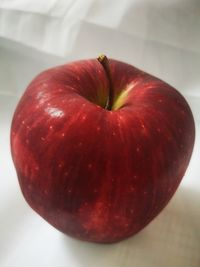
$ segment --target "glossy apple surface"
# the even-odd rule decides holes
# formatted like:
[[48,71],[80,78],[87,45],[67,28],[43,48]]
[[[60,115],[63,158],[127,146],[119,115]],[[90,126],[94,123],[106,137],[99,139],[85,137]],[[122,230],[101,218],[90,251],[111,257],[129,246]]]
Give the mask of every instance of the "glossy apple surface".
[[[149,223],[164,208],[175,192],[187,168],[192,153],[195,135],[194,120],[188,104],[180,93],[164,82],[128,64],[111,59],[108,61],[112,88],[104,67],[98,60],[84,60],[56,67],[43,72],[34,79],[28,87],[21,99],[17,107],[13,118],[11,130],[11,147],[13,159],[22,192],[29,205],[47,221],[62,232],[79,239],[96,242],[111,243],[124,239],[136,233]],[[112,103],[111,110],[106,109],[109,94],[112,89]]]

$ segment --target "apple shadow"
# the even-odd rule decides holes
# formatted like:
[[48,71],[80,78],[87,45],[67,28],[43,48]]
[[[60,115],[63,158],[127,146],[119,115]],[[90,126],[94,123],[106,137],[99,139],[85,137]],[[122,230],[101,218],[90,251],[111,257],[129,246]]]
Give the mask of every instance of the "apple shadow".
[[68,251],[70,250],[71,254],[75,261],[79,263],[77,266],[84,267],[127,267],[132,266],[153,267],[157,266],[168,267],[189,267],[187,266],[200,267],[200,206],[199,197],[197,193],[190,191],[182,186],[178,190],[173,198],[167,206],[149,225],[136,235],[119,243],[104,245],[79,241],[62,235],[61,239]]
[[20,235],[23,235],[23,227],[26,223],[31,214],[28,207],[25,203],[18,191],[12,191],[13,195],[8,198],[8,202],[1,211],[0,230],[0,237],[1,235],[0,245],[1,249],[0,250],[0,261],[5,258],[7,253],[9,255],[10,251],[15,248],[16,244],[15,240],[16,241]]

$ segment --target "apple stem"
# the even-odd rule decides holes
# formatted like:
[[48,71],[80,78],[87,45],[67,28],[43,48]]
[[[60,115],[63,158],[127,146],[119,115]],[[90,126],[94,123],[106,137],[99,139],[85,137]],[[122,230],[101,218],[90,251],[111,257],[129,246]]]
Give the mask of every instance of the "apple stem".
[[105,109],[110,110],[112,110],[113,100],[113,87],[112,82],[110,69],[109,65],[109,61],[107,57],[103,54],[101,55],[97,58],[97,59],[103,67],[107,77],[109,84],[109,94],[108,99],[105,106]]

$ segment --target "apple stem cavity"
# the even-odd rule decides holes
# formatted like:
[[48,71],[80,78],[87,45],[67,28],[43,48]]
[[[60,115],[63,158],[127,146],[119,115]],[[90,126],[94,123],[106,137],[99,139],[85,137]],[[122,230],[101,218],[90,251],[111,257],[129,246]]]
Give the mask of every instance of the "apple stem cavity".
[[107,57],[105,56],[107,55],[101,54],[97,59],[100,63],[104,69],[105,72],[109,83],[109,92],[108,99],[104,108],[108,110],[112,110],[113,102],[113,87],[112,82],[110,69],[109,65],[109,61]]

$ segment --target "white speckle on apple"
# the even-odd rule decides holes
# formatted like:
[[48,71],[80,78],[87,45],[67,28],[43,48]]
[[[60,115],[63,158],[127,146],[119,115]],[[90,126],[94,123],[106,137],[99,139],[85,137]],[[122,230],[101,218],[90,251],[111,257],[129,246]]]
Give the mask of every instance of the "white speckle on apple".
[[43,87],[47,87],[47,84],[45,83],[43,83]]
[[98,192],[97,189],[94,189],[94,193],[97,193]]
[[161,103],[164,101],[161,99],[159,99],[158,102]]
[[48,192],[45,188],[44,193],[46,195],[48,195]]
[[31,129],[30,126],[27,125],[26,127],[29,131]]
[[134,175],[133,178],[136,179],[139,177],[136,175]]
[[51,126],[50,124],[49,129],[52,130],[53,128],[52,124]]
[[22,122],[23,126],[25,123],[24,119]]
[[62,92],[63,90],[61,88],[57,91],[59,92]]
[[84,144],[81,142],[80,142],[78,143],[78,147],[80,147]]
[[138,146],[136,149],[137,152],[140,152],[140,148]]
[[43,137],[40,138],[42,139],[40,140],[45,141],[45,138]]
[[92,167],[92,163],[89,163],[88,165],[88,169],[91,169]]
[[32,185],[30,183],[28,186],[29,191],[31,188],[32,190]]
[[123,225],[127,228],[129,225],[130,224],[127,224]]
[[60,162],[58,165],[59,168],[62,168],[63,164],[63,162]]
[[168,192],[172,192],[170,191],[172,190],[170,186],[168,189]]
[[69,188],[68,193],[71,193],[73,191],[70,189]]
[[160,128],[159,128],[157,128],[157,132],[159,132],[160,134],[161,130]]
[[141,126],[144,130],[145,129],[145,125],[143,124],[141,124]]
[[64,137],[65,135],[65,133],[61,133],[61,137]]
[[43,103],[44,102],[43,95],[44,97],[44,93],[41,91],[37,93],[36,98],[37,99],[41,100],[40,101],[40,103]]
[[132,186],[131,185],[130,191],[133,192],[135,191],[135,188]]
[[147,191],[143,191],[143,195],[147,195]]
[[167,136],[167,140],[170,141],[173,139],[169,136]]
[[114,132],[111,133],[113,134],[111,135],[116,136],[116,133]]
[[36,105],[36,109],[39,109],[39,105]]
[[35,166],[35,170],[38,171],[39,171],[39,166]]
[[99,126],[96,128],[98,132],[101,130],[101,127]]
[[82,107],[85,107],[87,105],[84,103],[83,102]]
[[85,121],[86,117],[84,114],[82,117],[82,121]]
[[115,215],[115,217],[114,215],[115,219],[119,220],[117,219],[119,219],[119,215]]
[[130,209],[130,213],[133,214],[134,212],[134,210],[132,209]]
[[59,117],[63,117],[64,116],[64,112],[61,110],[57,108],[46,108],[45,110],[47,114],[48,114],[52,117],[55,118]]
[[29,140],[27,138],[26,141],[27,145],[29,142]]
[[67,177],[69,173],[67,171],[66,173],[65,171],[64,176]]

